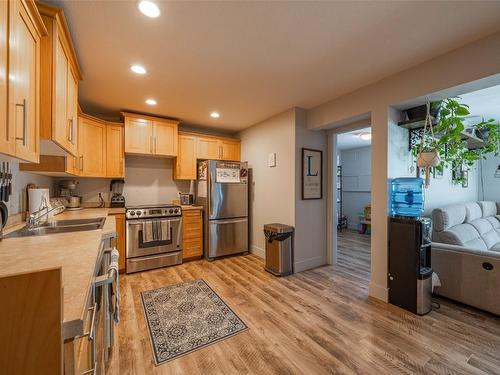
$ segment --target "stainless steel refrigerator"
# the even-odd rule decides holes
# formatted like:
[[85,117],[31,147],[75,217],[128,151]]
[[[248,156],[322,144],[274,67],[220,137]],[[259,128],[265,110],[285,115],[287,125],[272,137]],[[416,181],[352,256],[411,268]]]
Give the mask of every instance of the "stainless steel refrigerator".
[[248,252],[248,170],[246,162],[235,162],[211,160],[200,161],[198,165],[197,204],[204,206],[204,250],[205,258],[212,259],[223,256]]

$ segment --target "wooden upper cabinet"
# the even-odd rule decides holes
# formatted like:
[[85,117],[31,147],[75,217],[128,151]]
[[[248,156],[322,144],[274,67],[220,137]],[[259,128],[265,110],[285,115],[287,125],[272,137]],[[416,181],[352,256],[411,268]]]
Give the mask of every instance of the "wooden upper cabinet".
[[179,134],[178,149],[178,155],[175,162],[174,167],[174,178],[181,180],[196,180],[196,162],[197,164],[196,146],[197,140],[196,136],[190,135]]
[[102,177],[106,176],[106,124],[104,121],[88,116],[81,116],[79,119],[79,134],[81,138],[79,146],[79,167],[81,176]]
[[152,121],[143,119],[129,118],[125,118],[125,152],[135,154],[153,154],[153,130]]
[[[78,156],[78,117],[78,83],[81,78],[81,73],[69,30],[62,9],[38,2],[37,5],[48,33],[41,41],[41,60],[40,64],[41,74],[41,87],[40,87],[42,103],[40,110],[40,136],[44,141],[42,145],[42,153],[45,153],[46,140],[59,145],[62,154],[67,153],[74,156]],[[52,153],[55,148],[47,146],[47,153]]]
[[197,159],[219,159],[220,155],[220,147],[218,138],[198,136],[197,139]]
[[235,140],[221,139],[220,143],[220,147],[221,151],[220,159],[224,160],[233,161],[239,161],[240,159],[240,142],[239,140]]
[[[33,1],[21,0],[11,0],[8,2],[9,8],[9,31],[8,72],[9,82],[7,95],[8,99],[8,121],[3,122],[0,126],[5,127],[2,131],[1,151],[26,161],[38,163],[40,154],[39,147],[40,74],[39,66],[40,62],[40,38],[47,32]],[[5,0],[1,5],[4,18],[5,5]],[[6,24],[3,21],[1,28]]]
[[124,128],[122,124],[106,123],[106,176],[112,178],[122,178],[125,176],[124,161]]
[[157,156],[172,157],[177,156],[178,138],[178,121],[137,114],[134,113],[122,112],[125,124],[125,154],[135,154]]
[[13,140],[13,131],[9,127],[9,122],[7,116],[8,93],[7,89],[8,65],[8,56],[9,56],[7,47],[8,27],[8,22],[9,12],[8,1],[0,1],[0,152],[15,156],[15,144]]
[[154,152],[155,155],[168,156],[177,156],[178,130],[178,122],[157,121],[153,121]]

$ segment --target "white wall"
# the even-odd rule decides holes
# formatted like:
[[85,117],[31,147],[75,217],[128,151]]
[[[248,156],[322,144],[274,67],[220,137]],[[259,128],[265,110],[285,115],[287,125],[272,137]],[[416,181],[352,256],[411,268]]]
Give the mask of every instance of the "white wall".
[[[172,174],[172,167],[173,159],[163,158],[157,158],[134,156],[126,156],[125,167],[125,179],[124,194],[127,205],[159,204],[170,203],[174,199],[178,199],[178,191],[189,192],[189,181],[178,181],[173,179]],[[98,192],[104,193],[103,198],[108,202],[111,195],[109,190],[110,186],[110,179],[80,178],[76,194],[81,195],[83,202],[98,202]]]
[[[252,176],[252,182],[250,188],[250,250],[260,256],[264,258],[265,242],[263,231],[264,224],[278,222],[289,225],[295,226],[295,197],[295,110],[291,109],[246,129],[240,133],[241,143],[241,157],[243,161],[248,161]],[[275,152],[277,161],[276,167],[268,167],[268,154]]]
[[[435,178],[431,177],[430,185],[425,191],[424,216],[430,216],[433,209],[438,208],[457,203],[462,203],[480,200],[478,193],[478,170],[477,165],[469,172],[469,180],[468,187],[465,188],[452,182],[452,174],[450,168],[444,170],[443,178]],[[411,173],[410,168],[414,163],[411,154],[408,149],[408,130],[400,127],[390,121],[389,126],[389,178],[402,177],[415,177],[416,173]]]
[[[479,200],[489,200],[493,201],[500,202],[500,178],[495,178],[494,175],[495,172],[500,165],[500,156],[488,156],[487,160],[480,160],[480,168],[478,168],[480,172],[482,171],[482,186],[480,180],[478,188]],[[481,177],[481,172],[478,176]]]
[[[320,266],[326,263],[327,223],[327,196],[326,189],[327,175],[326,175],[328,159],[326,156],[327,152],[327,135],[322,131],[311,131],[306,128],[306,114],[304,110],[296,108],[295,163],[295,267],[295,271],[298,272],[308,269]],[[301,195],[302,173],[302,148],[309,148],[323,151],[323,198],[316,200],[302,200]]]
[[371,116],[372,132],[372,233],[371,250],[372,254],[370,292],[371,296],[387,301],[388,294],[387,283],[387,261],[388,257],[387,240],[387,180],[389,168],[388,157],[388,126],[390,115],[389,106],[418,98],[425,102],[426,96],[432,101],[500,84],[500,32],[491,35],[421,64],[388,77],[311,109],[307,113],[308,129],[324,129],[340,126],[351,120]]
[[54,190],[53,192],[54,179],[50,177],[19,171],[19,160],[5,156],[0,156],[0,167],[3,162],[9,162],[13,173],[12,190],[13,192],[9,200],[6,204],[9,211],[9,215],[13,215],[21,212],[27,210],[26,201],[26,186],[31,183],[35,184],[40,188],[49,188],[52,197]]
[[357,229],[359,221],[358,214],[364,210],[364,207],[371,203],[371,146],[344,150],[340,151],[340,157],[342,168],[343,186],[343,214],[347,217],[349,229]]

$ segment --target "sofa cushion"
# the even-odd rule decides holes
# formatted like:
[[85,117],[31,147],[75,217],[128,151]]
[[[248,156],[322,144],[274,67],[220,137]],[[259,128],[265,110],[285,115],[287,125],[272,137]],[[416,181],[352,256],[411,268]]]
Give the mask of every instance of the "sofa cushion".
[[488,249],[495,245],[495,244],[500,243],[500,234],[495,230],[490,222],[486,219],[480,218],[482,219],[477,219],[468,223],[476,229],[481,237],[485,243]]
[[499,252],[500,254],[500,242],[492,246],[489,250],[492,251]]
[[464,205],[453,205],[447,207],[435,209],[432,211],[433,229],[438,232],[446,230],[449,228],[464,222],[466,217],[466,210]]
[[486,220],[491,224],[494,229],[500,229],[500,220],[498,220],[495,216],[492,216],[484,218]]
[[487,250],[488,248],[486,244],[480,236],[479,232],[470,224],[460,224],[452,227],[444,231],[438,232],[434,232],[434,236],[433,241],[438,242],[468,247],[474,249],[483,250]]
[[496,202],[490,201],[480,201],[478,203],[482,210],[482,217],[484,218],[497,215],[497,206]]
[[466,222],[470,222],[479,218],[483,217],[483,216],[481,208],[478,203],[474,202],[470,202],[472,203],[468,203],[464,204],[464,205],[466,212]]

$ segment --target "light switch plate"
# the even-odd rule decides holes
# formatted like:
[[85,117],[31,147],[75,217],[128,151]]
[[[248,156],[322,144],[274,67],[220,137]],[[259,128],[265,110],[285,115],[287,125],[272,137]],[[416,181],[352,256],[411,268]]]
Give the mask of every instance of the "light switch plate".
[[270,153],[268,156],[268,166],[271,167],[275,167],[276,165],[276,153]]

